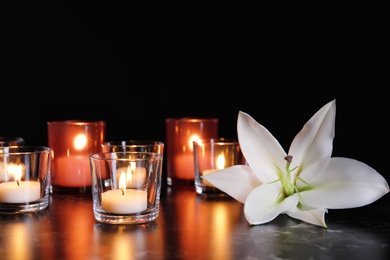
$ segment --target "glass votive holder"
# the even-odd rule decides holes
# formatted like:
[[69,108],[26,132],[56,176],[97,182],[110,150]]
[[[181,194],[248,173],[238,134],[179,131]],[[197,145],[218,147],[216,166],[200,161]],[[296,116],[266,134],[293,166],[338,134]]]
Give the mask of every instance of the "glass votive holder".
[[194,152],[195,176],[195,189],[197,194],[212,195],[226,195],[226,194],[201,177],[212,172],[235,165],[245,165],[245,159],[241,151],[238,140],[234,139],[220,138],[215,139],[202,139],[193,142]]
[[159,214],[159,207],[161,190],[162,168],[163,155],[158,153],[144,152],[104,152],[90,155],[91,168],[93,185],[92,184],[93,212],[96,220],[103,223],[114,224],[137,224],[149,222],[155,220]]
[[24,138],[20,137],[2,136],[0,136],[0,147],[9,146],[21,146],[25,145],[25,141]]
[[49,204],[49,191],[50,173],[51,159],[50,154],[51,150],[49,147],[37,146],[10,146],[6,147],[0,147],[0,214],[16,214],[34,212],[45,209]]
[[96,153],[101,152],[101,144],[105,141],[106,125],[104,121],[85,121],[68,120],[64,121],[52,121],[48,122],[48,144],[52,151],[52,159],[51,182],[50,188],[52,193],[91,193],[92,182],[89,161],[89,155]]
[[166,118],[166,141],[167,151],[166,155],[167,169],[167,185],[181,184],[194,185],[194,168],[193,145],[193,141],[206,138],[218,138],[218,124],[219,122],[217,118]]
[[124,140],[120,141],[106,141],[102,143],[102,152],[155,152],[163,155],[164,153],[164,144],[162,141],[152,140]]

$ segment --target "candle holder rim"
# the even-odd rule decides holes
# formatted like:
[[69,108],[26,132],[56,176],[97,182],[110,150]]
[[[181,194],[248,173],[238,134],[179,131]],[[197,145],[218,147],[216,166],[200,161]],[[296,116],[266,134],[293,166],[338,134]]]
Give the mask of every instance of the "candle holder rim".
[[40,153],[49,153],[53,150],[49,147],[45,146],[31,146],[22,145],[18,146],[10,146],[0,147],[0,154],[3,155],[8,155],[13,154],[13,155],[17,154],[21,154]]
[[174,121],[181,122],[190,122],[197,123],[201,122],[210,121],[218,122],[219,119],[215,117],[169,117],[171,118],[166,118],[166,122]]
[[4,141],[24,141],[24,138],[17,136],[0,136],[0,143]]
[[239,142],[237,138],[204,138],[202,139],[198,139],[193,141],[193,143],[204,144],[212,144],[227,145],[231,145],[236,144],[234,145],[239,145]]
[[102,146],[115,146],[134,147],[140,146],[142,147],[147,146],[164,145],[165,143],[161,141],[155,140],[113,140],[111,141],[106,141],[102,143]]
[[71,119],[69,120],[58,120],[48,121],[47,124],[54,125],[79,125],[81,126],[94,124],[99,125],[105,125],[106,122],[103,120],[79,120]]
[[[125,152],[102,152],[96,153],[89,155],[89,158],[95,160],[102,160],[109,161],[107,160],[124,161],[144,160],[146,159],[162,159],[163,155],[159,153],[155,152],[137,152],[127,151]],[[124,154],[135,155],[141,155],[139,154],[147,155],[146,157],[136,158],[124,158],[112,157],[112,155],[126,155]]]

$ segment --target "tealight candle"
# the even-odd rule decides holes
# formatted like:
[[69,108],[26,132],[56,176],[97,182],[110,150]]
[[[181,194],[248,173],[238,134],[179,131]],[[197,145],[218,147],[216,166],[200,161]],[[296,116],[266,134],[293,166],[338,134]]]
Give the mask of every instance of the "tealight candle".
[[114,190],[110,190],[102,193],[102,209],[106,211],[111,213],[122,214],[130,214],[134,213],[141,212],[147,209],[147,192],[143,190],[130,189],[126,189],[126,177],[124,172],[122,172],[120,177],[119,184],[120,189]]
[[205,179],[202,177],[211,173],[234,165],[245,164],[245,158],[244,158],[237,139],[218,138],[214,139],[211,139],[205,139],[193,142],[194,154],[195,178],[195,189],[198,194],[205,194],[221,196],[227,195],[217,188]]
[[14,166],[10,165],[7,170],[13,171],[15,177],[15,181],[6,182],[0,183],[0,202],[7,203],[26,203],[38,200],[40,199],[40,183],[37,181],[21,181],[22,169],[21,165]]
[[11,203],[25,203],[34,201],[40,199],[40,183],[37,181],[21,181],[17,182],[13,181],[11,182],[5,182],[0,184],[0,202]]
[[[225,167],[225,158],[223,154],[219,154],[216,161],[216,168],[214,169],[207,169],[202,171],[202,176],[203,176],[221,169],[224,169]],[[204,179],[203,178],[203,183],[207,186],[211,187],[215,187],[215,186],[211,184],[211,183]]]
[[[139,151],[125,151],[123,152],[101,152],[90,155],[91,172],[93,185],[92,186],[93,213],[96,220],[103,223],[116,224],[137,224],[149,222],[158,218],[161,187],[161,183],[163,154],[159,152]],[[134,186],[138,188],[129,188]]]

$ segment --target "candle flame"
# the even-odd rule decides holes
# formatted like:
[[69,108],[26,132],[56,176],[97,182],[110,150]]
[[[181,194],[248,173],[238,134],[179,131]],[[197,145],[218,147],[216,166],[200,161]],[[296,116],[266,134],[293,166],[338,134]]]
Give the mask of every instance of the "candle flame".
[[126,177],[125,172],[122,172],[119,180],[119,189],[122,190],[122,195],[124,195],[126,188]]
[[224,169],[225,167],[225,158],[223,154],[221,153],[217,158],[216,165],[218,169]]
[[188,146],[192,152],[193,149],[193,142],[196,141],[200,140],[200,137],[197,135],[192,135],[191,137],[190,135]]
[[132,161],[131,163],[130,161],[130,164],[129,169],[130,167],[132,171],[134,171],[136,167],[136,162]]
[[132,183],[132,175],[133,175],[131,166],[129,166],[127,170],[126,177],[126,182],[130,184]]
[[20,181],[22,176],[22,166],[20,165],[16,165],[12,164],[7,167],[8,172],[13,175],[16,182]]
[[84,134],[80,134],[76,136],[74,140],[74,145],[75,149],[79,150],[84,149],[87,143],[87,138]]

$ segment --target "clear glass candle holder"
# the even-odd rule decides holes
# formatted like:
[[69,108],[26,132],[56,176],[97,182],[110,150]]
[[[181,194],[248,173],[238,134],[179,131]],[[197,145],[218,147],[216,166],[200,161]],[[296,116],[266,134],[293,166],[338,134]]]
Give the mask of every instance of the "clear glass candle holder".
[[65,121],[52,121],[48,122],[48,143],[50,148],[52,148],[52,160],[51,183],[51,192],[56,193],[91,193],[92,182],[89,161],[89,155],[96,153],[101,152],[101,144],[105,141],[106,126],[104,121],[85,121],[67,120]]
[[158,153],[144,152],[104,152],[90,155],[91,169],[93,185],[92,184],[93,211],[95,219],[100,222],[111,224],[137,224],[149,222],[155,220],[159,214],[159,206],[161,190],[161,183],[163,155]]
[[34,212],[42,210],[48,207],[49,203],[49,189],[50,175],[51,159],[50,154],[51,150],[49,147],[37,146],[10,146],[8,147],[0,147],[0,214],[16,214]]
[[0,136],[0,145],[1,147],[8,146],[21,146],[25,145],[25,141],[24,138],[20,137],[4,136]]
[[198,194],[213,195],[227,195],[218,189],[206,180],[202,178],[203,176],[222,169],[235,165],[245,165],[245,159],[241,151],[238,140],[234,139],[218,138],[214,139],[202,139],[193,142],[194,150],[195,178],[195,189]]
[[182,184],[189,185],[194,185],[194,168],[193,145],[193,141],[206,138],[218,138],[218,124],[219,122],[217,118],[166,118],[166,140],[167,152],[166,156],[167,168],[167,181],[168,185]]
[[165,145],[162,141],[152,140],[123,140],[119,141],[118,140],[114,141],[107,141],[102,143],[102,152],[155,152],[164,155],[164,145]]

